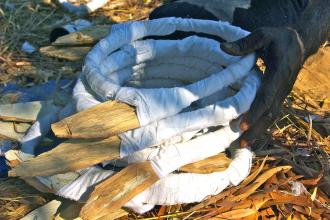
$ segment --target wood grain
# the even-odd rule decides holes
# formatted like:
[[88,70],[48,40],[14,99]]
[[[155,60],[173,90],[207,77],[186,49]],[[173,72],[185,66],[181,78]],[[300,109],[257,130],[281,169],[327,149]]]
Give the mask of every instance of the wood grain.
[[119,209],[129,201],[137,195],[145,190],[155,183],[159,179],[152,167],[149,161],[133,164],[132,164],[113,176],[103,182],[98,184],[83,208],[80,215],[84,220],[101,219],[106,219],[107,215]]
[[52,43],[52,46],[62,47],[75,46],[89,45],[91,46],[98,42],[101,39],[105,37],[109,33],[111,26],[109,25],[95,25],[97,26],[90,27],[83,30],[66,35],[59,37],[56,41]]
[[114,136],[109,138],[101,140],[90,140],[72,139],[65,142],[53,149],[34,158],[21,163],[8,172],[10,176],[30,177],[37,176],[48,176],[56,174],[61,174],[88,167],[107,160],[115,159],[119,157],[120,140],[118,136]]
[[216,155],[197,162],[185,165],[179,169],[181,171],[190,173],[207,174],[215,172],[218,172],[226,170],[231,162],[231,159],[230,159],[223,153]]
[[24,136],[26,132],[31,126],[32,125],[28,123],[24,123],[6,122],[0,121],[0,137],[4,137],[7,139],[14,140],[18,141],[19,140]]
[[17,103],[13,104],[6,104],[0,105],[0,120],[10,121],[27,122],[35,122],[42,109],[43,108],[49,108],[51,105],[51,103],[46,101],[36,101],[34,102]]
[[52,125],[52,129],[55,135],[59,137],[66,138],[105,138],[122,133],[123,132],[140,127],[138,119],[135,112],[135,108],[126,104],[115,101],[107,101],[81,112],[64,119],[63,120]]
[[71,47],[61,47],[47,46],[39,49],[40,53],[47,56],[54,57],[71,61],[78,61],[82,60],[91,49],[91,46]]

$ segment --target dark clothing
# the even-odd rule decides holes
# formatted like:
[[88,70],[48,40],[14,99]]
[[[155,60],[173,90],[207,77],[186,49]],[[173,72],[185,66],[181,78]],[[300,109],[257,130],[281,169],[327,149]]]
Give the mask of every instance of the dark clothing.
[[230,22],[235,25],[250,31],[252,31],[256,28],[266,26],[271,27],[282,26],[289,23],[295,23],[305,8],[307,7],[309,0],[251,0],[238,0],[234,1],[230,0],[178,0],[162,6],[154,10],[150,15],[150,19],[154,19],[164,17],[175,17],[190,18],[214,20],[222,20]]

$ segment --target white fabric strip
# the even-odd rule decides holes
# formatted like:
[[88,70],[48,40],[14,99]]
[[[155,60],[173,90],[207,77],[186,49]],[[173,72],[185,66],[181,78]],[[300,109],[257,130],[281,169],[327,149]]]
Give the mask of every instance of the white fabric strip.
[[[247,177],[250,171],[252,163],[252,152],[248,149],[241,149],[236,151],[236,154],[230,166],[225,171],[208,174],[192,174],[188,173],[174,174],[170,174],[160,180],[152,186],[128,202],[125,206],[133,210],[138,213],[143,213],[149,211],[156,205],[170,205],[186,203],[200,202],[208,196],[215,195],[219,193],[227,187],[231,185],[238,185],[241,181]],[[83,202],[88,196],[93,186],[105,179],[113,175],[114,171],[107,171],[96,167],[91,167],[87,172],[77,179],[64,187],[57,192],[57,195],[70,199]]]
[[149,62],[139,64],[131,67],[127,67],[118,71],[113,72],[107,76],[110,80],[119,85],[124,85],[124,83],[130,80],[139,81],[153,79],[170,79],[180,81],[183,83],[192,83],[207,77],[211,74],[219,72],[223,69],[219,63],[214,63],[206,61],[202,58],[196,57],[173,57],[170,59],[165,58],[160,60],[147,61]]
[[[255,58],[252,54],[242,58],[238,62],[234,62],[237,58],[227,55],[220,50],[219,43],[213,40],[201,38],[194,36],[180,41],[162,40],[155,40],[135,41],[149,35],[162,35],[171,33],[177,30],[203,32],[220,36],[227,40],[234,40],[244,36],[248,33],[238,28],[232,26],[226,23],[189,19],[165,18],[156,20],[139,22],[128,23],[120,25],[114,25],[109,36],[98,43],[87,56],[85,65],[83,72],[92,90],[104,100],[114,98],[120,101],[126,102],[137,107],[137,114],[141,125],[146,125],[153,121],[178,113],[192,102],[214,93],[218,90],[232,83],[236,80],[245,76],[254,64]],[[167,57],[173,55],[185,56],[189,53],[193,54],[199,54],[210,49],[218,53],[219,57],[213,55],[211,56],[206,54],[205,58],[219,60],[225,65],[229,65],[226,69],[205,79],[192,84],[184,88],[178,87],[171,89],[155,89],[151,90],[135,89],[128,87],[121,87],[105,76],[123,68],[155,59],[157,57]],[[114,51],[120,48],[120,51]],[[145,104],[148,99],[148,105]]]
[[150,39],[148,40],[136,41],[124,46],[120,50],[110,54],[101,62],[99,68],[100,74],[105,75],[105,76],[126,67],[132,67],[133,65],[155,60],[160,60],[167,57],[183,57],[187,55],[194,57],[200,57],[213,63],[217,63],[223,66],[227,66],[240,60],[240,58],[229,55],[221,50],[219,42],[211,39],[192,36],[179,40],[154,40]]
[[155,121],[176,114],[188,106],[195,101],[201,99],[214,93],[245,77],[254,65],[255,56],[252,54],[242,58],[239,62],[232,64],[219,73],[211,75],[211,76],[197,82],[184,87],[180,87],[159,89],[136,89],[127,87],[123,87],[118,90],[115,99],[135,106],[141,127]]
[[77,82],[73,90],[73,98],[75,102],[76,106],[76,110],[79,112],[84,110],[101,103],[101,102],[96,99],[91,93],[92,93],[92,91],[86,87],[86,86],[83,82],[82,78],[80,77],[77,81]]
[[173,137],[178,136],[185,132],[194,131],[213,126],[226,125],[231,121],[249,109],[255,97],[256,92],[260,85],[261,79],[258,72],[256,70],[251,72],[244,82],[243,86],[237,94],[224,100],[216,102],[215,104],[193,111],[181,113],[152,123],[146,126],[120,134],[121,142],[121,157],[126,156],[136,151],[142,150],[147,147],[156,146],[162,144],[169,139]]
[[[165,18],[156,20],[113,25],[111,33],[97,44],[87,56],[83,72],[75,87],[73,96],[77,110],[81,111],[109,99],[116,99],[136,106],[139,120],[144,127],[121,134],[121,159],[110,163],[124,165],[148,160],[160,178],[158,182],[125,205],[139,213],[147,212],[155,205],[167,205],[198,202],[208,196],[217,194],[228,186],[239,184],[248,174],[251,168],[252,154],[248,149],[239,149],[227,170],[210,174],[192,174],[188,173],[174,174],[172,172],[187,164],[199,161],[224,151],[235,140],[240,136],[239,121],[234,121],[229,125],[230,121],[238,117],[250,107],[260,83],[260,78],[256,72],[251,71],[255,63],[255,54],[242,57],[229,56],[220,50],[219,43],[213,40],[197,37],[190,37],[179,41],[163,40],[150,40],[138,41],[148,36],[167,35],[177,31],[191,31],[216,35],[228,41],[233,41],[246,36],[249,32],[222,22],[175,18]],[[91,166],[86,172],[77,171],[70,180],[71,182],[60,189],[56,194],[70,199],[84,201],[97,183],[112,176],[114,172]],[[232,98],[229,86],[238,82],[242,87]],[[57,187],[63,186],[62,178],[53,177],[44,177],[50,183],[58,181]],[[206,127],[224,125],[221,129],[209,133]],[[59,117],[63,117],[73,109],[71,104]],[[43,133],[45,129],[36,123],[35,128]],[[53,118],[44,123],[49,125]]]
[[143,80],[136,80],[128,81],[125,85],[125,86],[137,88],[145,88],[149,89],[154,88],[166,88],[179,87],[184,86],[184,84],[178,81],[173,80],[169,79],[147,79]]
[[56,194],[65,198],[77,201],[83,201],[88,198],[89,194],[93,190],[93,186],[94,186],[103,180],[112,176],[115,172],[111,170],[104,170],[101,168],[93,166],[93,167],[88,168],[86,172],[78,178],[69,184],[68,184],[59,190]]
[[248,176],[252,165],[252,152],[248,149],[239,149],[229,167],[225,171],[208,174],[192,174],[188,173],[178,174],[170,174],[166,177],[162,179],[145,191],[137,196],[125,205],[127,207],[138,213],[143,213],[152,209],[156,205],[170,205],[186,203],[200,202],[208,196],[216,195],[222,191],[227,187],[231,185],[237,185]]
[[154,169],[160,177],[164,177],[175,170],[187,164],[199,161],[222,152],[231,145],[230,144],[240,136],[240,130],[237,128],[238,126],[236,122],[234,128],[225,127],[214,132],[211,132],[197,137],[186,142],[181,143],[168,146],[162,148],[156,156],[151,159],[151,163]]
[[211,74],[219,72],[223,69],[219,61],[215,63],[210,61],[206,59],[202,56],[199,57],[187,56],[179,57],[178,56],[158,59],[146,63],[146,67],[135,72],[130,79],[132,80],[155,79],[153,78],[164,79],[172,79],[184,82],[185,83],[192,83],[207,77]]

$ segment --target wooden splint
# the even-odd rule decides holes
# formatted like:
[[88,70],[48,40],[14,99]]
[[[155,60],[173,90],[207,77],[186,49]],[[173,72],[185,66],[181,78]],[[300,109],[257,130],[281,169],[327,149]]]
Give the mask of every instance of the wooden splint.
[[[97,186],[85,205],[82,210],[81,215],[82,219],[102,219],[109,214],[119,209],[140,193],[147,189],[159,180],[159,179],[149,161],[139,163],[130,165],[126,168]],[[223,170],[227,168],[231,160],[224,155],[226,154],[219,154],[217,155],[195,163],[184,166],[179,170],[184,170],[188,172],[199,173],[209,173]],[[211,163],[217,160],[220,162]]]
[[221,154],[216,155],[200,161],[194,163],[188,164],[180,168],[180,171],[191,173],[208,174],[210,173],[223,171],[228,168],[228,167],[232,160],[225,155],[224,153],[219,153]]
[[52,129],[55,135],[62,138],[105,138],[119,134],[126,131],[140,127],[138,119],[135,112],[135,108],[126,104],[115,101],[107,101],[84,111],[80,112],[52,125]]
[[30,128],[31,124],[27,123],[6,122],[1,121],[0,122],[0,137],[3,137],[9,139],[16,140],[20,140],[24,135],[29,128]]
[[105,218],[108,214],[113,212],[119,209],[134,197],[148,188],[157,181],[159,180],[159,178],[151,166],[150,162],[146,161],[147,162],[136,163],[138,164],[132,164],[110,178],[106,180],[97,186],[86,203],[81,212],[81,218],[88,220],[101,219]]
[[119,153],[120,139],[116,136],[114,136],[109,138],[101,140],[90,140],[72,139],[65,142],[53,149],[34,158],[21,163],[9,171],[9,176],[31,177],[34,176],[46,176],[73,171],[91,166],[104,161],[114,159],[119,157]]
[[41,53],[47,56],[54,57],[67,60],[74,61],[82,60],[85,56],[91,49],[93,45],[97,43],[100,39],[106,36],[109,32],[111,26],[105,25],[98,25],[89,28],[60,37],[50,46],[40,48],[40,53]]
[[87,46],[75,47],[67,47],[69,48],[61,47],[48,46],[40,48],[40,53],[47,56],[54,57],[71,61],[75,61],[82,60],[89,51],[90,51],[91,47]]
[[59,37],[56,41],[52,43],[52,46],[63,47],[73,46],[92,45],[96,43],[101,39],[105,37],[109,32],[111,26],[107,25],[97,25],[82,30],[77,32],[74,32],[70,34]]
[[46,101],[36,101],[34,102],[17,103],[13,104],[6,104],[0,105],[0,120],[9,121],[28,122],[32,122],[36,121],[37,117],[43,109],[44,110],[45,110],[51,107],[51,103]]

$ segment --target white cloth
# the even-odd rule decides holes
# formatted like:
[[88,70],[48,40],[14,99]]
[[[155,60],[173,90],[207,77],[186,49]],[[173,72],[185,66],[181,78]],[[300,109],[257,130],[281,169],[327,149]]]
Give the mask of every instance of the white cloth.
[[255,55],[249,55],[244,57],[237,63],[232,64],[219,73],[214,74],[207,78],[186,86],[184,87],[180,87],[157,89],[139,89],[123,87],[118,90],[115,99],[136,106],[136,110],[139,121],[142,127],[154,121],[174,115],[178,113],[185,108],[189,106],[193,102],[213,94],[221,89],[230,85],[246,76],[254,65]]
[[[252,165],[252,152],[248,149],[241,149],[237,151],[231,164],[225,171],[208,174],[192,174],[188,173],[174,174],[170,174],[158,181],[152,186],[128,202],[125,206],[133,210],[138,213],[143,213],[149,211],[156,205],[170,205],[186,203],[199,202],[211,195],[215,195],[219,193],[229,186],[233,185],[237,185],[248,176]],[[96,167],[91,167],[87,172],[77,179],[64,187],[57,192],[57,195],[70,199],[78,201],[84,201],[87,199],[88,195],[96,184],[113,175],[114,171],[103,170]]]
[[252,164],[252,152],[248,149],[239,149],[237,152],[232,162],[226,170],[221,172],[216,172],[209,174],[192,174],[188,173],[174,174],[170,174],[134,198],[124,206],[133,210],[138,213],[143,213],[152,209],[156,205],[170,205],[186,203],[200,202],[208,196],[215,195],[219,193],[229,186],[233,185],[237,185],[249,175]]
[[152,123],[146,126],[120,134],[121,142],[121,156],[125,156],[148,147],[160,145],[172,138],[179,136],[183,133],[187,132],[196,131],[209,127],[223,125],[228,125],[230,121],[237,118],[240,115],[248,110],[254,99],[258,88],[260,86],[261,80],[257,72],[251,72],[244,82],[243,86],[237,94],[224,100],[219,101],[214,104],[194,111],[190,111],[175,115]]
[[[165,205],[181,203],[198,202],[210,195],[217,194],[230,185],[236,185],[248,175],[251,167],[252,153],[247,149],[239,149],[227,170],[210,174],[173,174],[172,172],[187,164],[201,160],[224,151],[241,134],[237,120],[229,125],[231,120],[236,118],[249,109],[260,83],[260,78],[253,68],[255,61],[254,53],[244,57],[230,56],[221,51],[219,43],[213,40],[194,36],[179,41],[167,40],[140,40],[146,36],[167,35],[177,30],[184,31],[191,31],[216,35],[228,41],[233,41],[246,36],[248,32],[223,22],[175,18],[163,18],[158,20],[124,23],[112,26],[111,33],[97,44],[87,56],[82,73],[74,89],[73,97],[77,111],[81,111],[109,99],[116,99],[136,106],[138,118],[143,127],[120,135],[122,139],[121,148],[122,159],[110,162],[126,164],[149,160],[154,170],[161,179],[151,187],[125,205],[140,213],[150,210],[154,205]],[[96,184],[114,174],[114,172],[101,169],[97,167],[90,167],[84,171],[79,171],[79,177],[58,190],[58,195],[75,200],[83,201]],[[236,82],[242,87],[233,97],[229,87]],[[211,132],[203,132],[206,127],[224,125],[221,129]],[[169,88],[159,88],[159,80],[167,80]],[[141,89],[128,86],[144,80],[148,82],[137,86]],[[53,118],[42,126],[49,126]],[[170,87],[176,83],[181,83],[176,87]],[[42,129],[37,123],[36,128]],[[61,118],[68,114],[61,114]],[[56,185],[61,186],[62,182]]]
[[[201,20],[173,18],[163,18],[155,20],[129,23],[114,25],[110,34],[93,48],[87,56],[83,72],[90,87],[97,94],[104,100],[111,99],[116,99],[127,103],[136,106],[138,118],[141,125],[146,125],[154,121],[176,114],[193,102],[202,98],[208,96],[246,76],[253,66],[255,61],[255,56],[252,54],[242,58],[230,56],[221,51],[219,43],[213,40],[194,36],[181,40],[150,40],[136,41],[147,36],[163,35],[172,33],[177,30],[202,32],[217,35],[227,40],[235,40],[247,35],[249,33],[239,28],[231,26],[227,23]],[[204,79],[184,87],[179,87],[163,89],[137,89],[129,87],[122,87],[110,78],[112,73],[125,69],[123,76],[124,79],[130,76],[134,70],[125,68],[153,60],[171,56],[180,57],[188,55],[193,56],[202,56],[206,59],[216,62],[215,60],[222,62],[227,68]]]
[[68,184],[59,190],[58,190],[56,194],[65,198],[74,200],[79,201],[84,201],[88,195],[93,189],[92,188],[98,183],[114,174],[114,171],[108,170],[104,170],[98,167],[90,167],[78,178],[69,184]]
[[231,143],[239,137],[241,133],[239,127],[237,121],[232,128],[227,126],[214,132],[210,132],[185,142],[163,147],[158,153],[157,155],[150,159],[152,165],[159,177],[164,177],[175,170],[187,164],[199,161],[215,155],[223,151],[230,146]]

